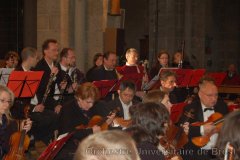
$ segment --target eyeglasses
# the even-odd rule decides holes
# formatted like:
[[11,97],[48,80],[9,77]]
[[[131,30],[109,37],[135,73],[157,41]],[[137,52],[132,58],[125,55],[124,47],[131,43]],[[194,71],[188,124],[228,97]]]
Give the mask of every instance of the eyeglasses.
[[212,98],[218,98],[218,93],[214,94],[209,94],[205,93],[202,91],[201,91],[204,95],[210,98],[214,97]]
[[0,99],[0,103],[6,103],[11,104],[12,103],[9,99],[9,101],[2,99]]

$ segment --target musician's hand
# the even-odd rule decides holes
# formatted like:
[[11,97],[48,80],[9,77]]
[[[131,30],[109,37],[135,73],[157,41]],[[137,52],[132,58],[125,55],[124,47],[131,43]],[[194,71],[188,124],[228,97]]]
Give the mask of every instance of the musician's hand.
[[52,73],[56,75],[57,75],[58,71],[59,71],[57,67],[53,66],[51,69],[51,73]]
[[101,128],[99,126],[95,125],[92,127],[93,133],[95,133],[101,131]]
[[206,123],[208,124],[203,125],[204,133],[204,135],[207,135],[212,133],[216,131],[216,129],[215,124],[214,126],[212,122],[210,123]]
[[32,122],[29,118],[27,119],[23,121],[22,121],[21,125],[21,129],[26,130],[27,133],[31,128],[32,124]]
[[59,114],[61,110],[62,106],[63,105],[57,105],[54,110],[55,112],[55,113]]
[[74,82],[76,83],[72,83],[72,89],[76,91],[78,84],[79,83]]
[[43,104],[39,104],[34,107],[34,112],[43,112],[45,107]]
[[183,128],[186,135],[188,135],[189,131],[189,122],[186,122],[182,125],[181,125]]
[[116,115],[116,113],[112,113],[110,116],[106,116],[109,118],[106,120],[106,122],[109,126],[112,122],[113,124],[113,121]]
[[65,81],[63,80],[60,84],[60,88],[61,90],[65,90],[65,89],[67,86],[67,81]]

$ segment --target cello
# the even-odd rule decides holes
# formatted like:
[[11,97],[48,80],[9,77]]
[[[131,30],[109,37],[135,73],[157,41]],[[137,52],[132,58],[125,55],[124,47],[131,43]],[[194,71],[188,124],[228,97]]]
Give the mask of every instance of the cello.
[[[10,150],[7,155],[4,156],[3,160],[24,160],[26,159],[24,153],[27,150],[30,143],[30,139],[28,135],[26,134],[26,130],[21,130],[23,131],[19,131],[12,134],[10,140]],[[25,106],[24,109],[25,118],[27,118],[29,113],[30,106]],[[19,124],[20,126],[20,123]]]

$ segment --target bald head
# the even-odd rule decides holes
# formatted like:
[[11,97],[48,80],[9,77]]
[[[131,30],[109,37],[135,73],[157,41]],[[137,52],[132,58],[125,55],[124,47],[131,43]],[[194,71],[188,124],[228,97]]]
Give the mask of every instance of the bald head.
[[207,107],[212,107],[217,103],[218,95],[218,89],[214,82],[214,80],[210,79],[205,79],[202,81],[200,81],[199,86],[199,93],[198,93],[201,103],[205,105]]

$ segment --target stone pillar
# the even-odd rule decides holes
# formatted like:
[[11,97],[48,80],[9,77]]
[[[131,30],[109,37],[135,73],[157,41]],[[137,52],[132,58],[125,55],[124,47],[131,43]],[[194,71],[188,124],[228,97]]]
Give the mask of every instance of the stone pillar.
[[24,9],[23,29],[24,29],[23,36],[23,47],[29,46],[34,47],[36,48],[37,46],[37,1],[29,0],[24,0]]

